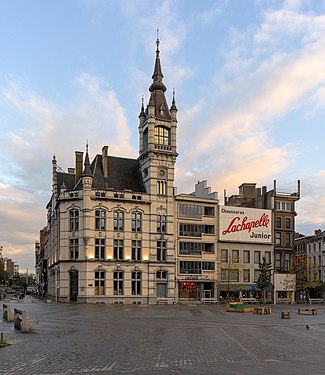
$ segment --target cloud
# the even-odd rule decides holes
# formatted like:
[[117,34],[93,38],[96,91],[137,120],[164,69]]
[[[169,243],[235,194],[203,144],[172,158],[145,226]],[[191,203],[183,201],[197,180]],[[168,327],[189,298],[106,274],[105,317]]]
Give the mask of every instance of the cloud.
[[120,103],[116,94],[113,90],[107,88],[108,84],[98,77],[82,72],[74,81],[76,95],[68,106],[61,106],[42,96],[22,83],[17,81],[10,82],[0,90],[0,100],[5,101],[17,114],[21,114],[23,121],[12,128],[6,128],[6,123],[0,124],[3,132],[0,142],[1,146],[0,203],[1,243],[4,247],[4,254],[15,255],[15,260],[31,267],[33,261],[34,241],[38,239],[38,232],[46,223],[46,216],[45,206],[50,197],[51,191],[51,157],[56,154],[59,166],[66,170],[74,165],[74,150],[83,150],[88,139],[91,158],[102,151],[103,139],[109,140],[111,154],[128,157],[137,153],[130,139],[130,132],[124,109]]
[[[244,34],[231,29],[229,43],[226,47],[226,63],[223,69],[217,72],[212,86],[205,90],[210,93],[209,100],[205,100],[204,112],[200,112],[184,125],[180,120],[179,130],[182,153],[177,168],[177,178],[182,190],[193,180],[208,179],[209,185],[234,192],[238,185],[247,179],[252,182],[271,181],[285,171],[301,153],[292,139],[279,144],[275,139],[276,132],[280,130],[277,124],[278,120],[293,112],[298,108],[302,108],[307,116],[311,106],[315,111],[324,108],[323,89],[325,82],[325,71],[323,62],[325,61],[325,16],[307,15],[291,10],[283,9],[264,13],[263,23],[254,30]],[[288,41],[295,42],[288,48]]]

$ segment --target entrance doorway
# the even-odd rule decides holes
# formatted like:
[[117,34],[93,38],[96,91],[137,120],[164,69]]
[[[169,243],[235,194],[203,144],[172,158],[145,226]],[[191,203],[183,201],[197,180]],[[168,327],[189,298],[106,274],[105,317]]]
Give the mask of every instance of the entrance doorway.
[[69,272],[70,276],[70,302],[77,302],[78,294],[78,271],[74,270]]

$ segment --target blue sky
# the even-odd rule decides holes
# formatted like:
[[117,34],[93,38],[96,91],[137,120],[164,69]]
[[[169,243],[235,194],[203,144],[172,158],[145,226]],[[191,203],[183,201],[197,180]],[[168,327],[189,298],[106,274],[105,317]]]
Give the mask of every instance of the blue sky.
[[297,180],[301,180],[301,199],[297,206],[297,231],[310,235],[316,229],[325,229],[325,149],[325,2],[321,0],[264,0],[203,1],[185,0],[86,0],[26,1],[11,0],[0,3],[0,130],[0,242],[4,248],[4,255],[15,259],[22,269],[34,269],[34,244],[40,230],[46,223],[46,205],[51,195],[51,158],[55,154],[60,168],[74,167],[74,150],[84,150],[88,139],[91,159],[101,151],[102,146],[109,145],[111,155],[137,158],[138,145],[138,118],[142,94],[147,103],[155,55],[156,28],[159,32],[162,65],[169,104],[175,87],[179,121],[178,132],[178,156],[175,183],[179,192],[192,192],[196,182],[205,178],[223,203],[223,190],[229,195],[238,193],[238,186],[244,181],[272,187],[274,178],[281,189],[296,190]]

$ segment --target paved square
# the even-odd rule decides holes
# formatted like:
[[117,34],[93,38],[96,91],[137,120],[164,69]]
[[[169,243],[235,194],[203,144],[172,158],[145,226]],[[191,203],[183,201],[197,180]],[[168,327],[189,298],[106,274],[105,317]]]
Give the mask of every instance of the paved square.
[[[298,306],[286,306],[291,312],[291,319],[281,319],[282,306],[272,306],[272,315],[255,315],[251,313],[227,313],[225,305],[125,305],[47,304],[42,301],[33,304],[27,296],[24,302],[10,301],[11,309],[16,306],[25,311],[30,318],[39,320],[39,325],[34,327],[33,332],[24,334],[13,329],[13,324],[0,320],[0,328],[11,345],[0,350],[0,374],[10,375],[15,374],[33,375],[106,374],[243,374],[251,375],[266,374],[324,374],[325,320],[324,307],[319,306],[319,315],[298,315]],[[306,323],[310,328],[306,330]]]

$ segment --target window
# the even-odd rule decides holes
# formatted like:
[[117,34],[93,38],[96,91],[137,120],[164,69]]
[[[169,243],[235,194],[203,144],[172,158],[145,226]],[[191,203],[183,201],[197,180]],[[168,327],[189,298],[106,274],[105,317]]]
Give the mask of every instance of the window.
[[278,202],[280,201],[276,202],[276,210],[288,211],[292,211],[292,203],[290,202]]
[[141,240],[132,240],[132,260],[135,261],[140,261],[142,257],[142,244]]
[[221,249],[221,262],[224,263],[228,263],[228,250],[226,249]]
[[235,263],[239,263],[239,250],[232,250],[232,262]]
[[180,241],[179,244],[179,254],[182,255],[189,255],[198,256],[202,255],[202,251],[203,252],[214,254],[214,243],[191,242],[186,242]]
[[243,282],[250,282],[250,269],[244,269],[243,272]]
[[285,221],[285,229],[286,229],[290,230],[291,228],[291,218],[286,218]]
[[202,272],[202,263],[198,261],[180,261],[180,274],[201,274]]
[[275,240],[275,244],[280,246],[281,244],[281,232],[276,232],[275,235],[276,239]]
[[105,239],[97,239],[96,237],[95,242],[95,259],[105,259]]
[[148,128],[146,128],[143,133],[143,148],[147,148],[148,144]]
[[165,181],[157,181],[157,194],[160,195],[167,195],[167,182]]
[[248,250],[244,250],[243,253],[243,262],[246,263],[250,263],[250,251]]
[[266,263],[269,263],[270,265],[271,261],[271,253],[270,251],[266,251],[265,253],[265,257],[264,255]]
[[117,260],[123,260],[124,256],[124,240],[118,239],[114,239],[114,259]]
[[291,254],[287,253],[285,255],[285,262],[284,266],[285,268],[285,272],[289,272],[291,264]]
[[260,274],[260,271],[257,269],[255,269],[254,272],[254,282],[257,282]]
[[291,245],[291,233],[287,233],[286,231],[285,236],[285,246],[290,247]]
[[167,233],[167,227],[166,216],[164,215],[157,215],[157,232],[160,233]]
[[155,142],[156,144],[165,145],[170,145],[170,130],[167,128],[159,126],[156,126],[155,129]]
[[180,223],[179,226],[179,235],[181,236],[196,237],[201,237],[203,233],[204,234],[214,234],[215,227],[212,225],[208,225],[190,224]]
[[214,207],[210,207],[206,206],[208,207],[204,207],[204,214],[205,216],[209,216],[213,217],[215,216],[215,212]]
[[120,211],[115,211],[114,214],[114,231],[124,231],[124,212]]
[[235,282],[239,282],[239,270],[237,269],[230,270],[226,269],[221,269],[221,281],[228,281]]
[[282,227],[282,218],[280,217],[276,217],[276,227],[277,229],[281,229]]
[[106,211],[104,210],[96,210],[95,213],[95,230],[105,230],[106,220]]
[[157,261],[166,261],[167,252],[166,241],[157,241]]
[[95,295],[105,295],[105,271],[95,271]]
[[162,270],[158,270],[156,273],[156,278],[159,279],[167,280],[167,271]]
[[202,230],[201,225],[191,224],[179,224],[179,234],[180,236],[197,237],[201,237],[202,233]]
[[131,287],[132,295],[141,295],[141,286],[142,276],[141,271],[132,271],[131,278]]
[[123,295],[124,293],[124,272],[120,270],[118,270],[113,272],[113,294],[116,295]]
[[79,248],[78,239],[70,239],[69,241],[70,259],[78,259],[79,257]]
[[282,254],[279,252],[277,252],[276,255],[276,270],[279,272],[283,271],[282,270]]
[[202,270],[205,271],[214,271],[215,267],[215,263],[213,262],[209,262],[203,261],[202,264]]
[[226,269],[221,269],[221,281],[228,281],[228,270]]
[[231,281],[235,282],[239,282],[239,270],[237,269],[233,269],[235,270],[229,270],[230,280]]
[[196,205],[186,204],[179,204],[179,218],[188,218],[201,219],[204,211],[204,207]]
[[77,231],[79,228],[79,210],[77,209],[73,209],[69,211],[69,227],[70,231]]
[[142,214],[140,213],[132,213],[132,232],[141,232],[142,230]]
[[260,251],[254,251],[254,262],[255,264],[259,264],[260,262]]

